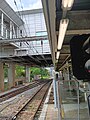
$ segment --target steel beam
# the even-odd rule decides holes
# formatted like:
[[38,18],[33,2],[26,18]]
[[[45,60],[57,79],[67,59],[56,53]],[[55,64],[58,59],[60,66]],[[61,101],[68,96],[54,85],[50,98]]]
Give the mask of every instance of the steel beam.
[[25,37],[19,38],[7,39],[0,39],[0,44],[3,43],[18,42],[21,42],[34,41],[47,40],[48,40],[48,37],[46,36],[34,36],[30,37]]

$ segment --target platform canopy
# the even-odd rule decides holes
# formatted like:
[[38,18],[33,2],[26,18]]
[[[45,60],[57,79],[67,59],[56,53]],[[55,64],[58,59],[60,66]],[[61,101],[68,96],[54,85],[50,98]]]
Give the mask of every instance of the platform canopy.
[[[86,34],[90,33],[90,0],[71,0],[71,2],[73,2],[72,6],[70,7],[66,5],[66,6],[63,5],[67,3],[63,3],[68,0],[42,0],[43,8],[44,13],[47,27],[49,39],[52,53],[54,66],[55,66],[56,70],[60,70],[62,67],[66,62],[66,61],[70,59],[70,40],[71,40],[73,36],[77,35]],[[60,25],[60,21],[64,23],[64,19],[69,21],[68,22],[68,23],[66,31],[62,45],[61,49],[59,51],[58,49],[58,45],[59,39],[58,41]],[[57,60],[56,61],[57,51],[61,52],[60,53],[59,59]]]
[[5,0],[0,0],[0,9],[7,15],[8,15],[11,20],[15,22],[14,23],[18,26],[20,26],[24,24],[24,22],[22,20],[15,12]]

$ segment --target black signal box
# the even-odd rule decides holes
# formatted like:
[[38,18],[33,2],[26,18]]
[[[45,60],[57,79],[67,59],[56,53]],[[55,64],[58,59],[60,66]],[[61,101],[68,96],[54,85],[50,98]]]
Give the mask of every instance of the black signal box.
[[[90,50],[89,46],[90,48],[90,44],[89,42],[87,46],[87,43],[85,47],[85,43],[88,38],[89,39],[90,34],[85,34],[81,35],[78,35],[73,37],[70,42],[70,49],[71,53],[72,67],[73,73],[75,77],[79,80],[89,80],[90,82],[90,69],[89,71],[90,67],[90,63],[89,64],[90,61],[90,53],[88,51]],[[88,65],[87,69],[85,66],[87,66]],[[88,60],[89,62],[87,62]]]

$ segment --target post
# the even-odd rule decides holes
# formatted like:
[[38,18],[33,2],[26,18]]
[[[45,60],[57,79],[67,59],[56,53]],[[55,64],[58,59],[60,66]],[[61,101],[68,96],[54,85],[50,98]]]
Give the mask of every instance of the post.
[[[67,67],[67,73],[68,77],[67,75],[68,79],[66,80],[68,80],[69,90],[71,90],[70,79],[69,67]],[[70,91],[70,93],[71,93],[71,92]]]
[[87,98],[88,103],[88,107],[89,115],[90,117],[90,94]]
[[51,67],[50,68],[50,75],[51,79],[53,75],[53,69],[55,68]]
[[[89,110],[88,109],[89,113],[89,117],[90,115],[90,95],[89,93],[87,97],[88,104],[88,108]],[[90,94],[90,82],[88,82],[88,88]]]
[[13,63],[9,63],[8,70],[8,83],[9,89],[15,86],[15,65]]
[[68,79],[66,77],[66,71],[64,67],[63,72],[64,80]]
[[0,90],[3,91],[4,91],[4,72],[3,63],[0,63]]
[[12,39],[12,21],[10,21],[10,39]]
[[57,94],[56,81],[56,75],[54,69],[53,72],[53,86],[54,98],[54,104],[55,108],[59,107],[57,105]]
[[27,78],[26,82],[30,82],[30,67],[28,66],[26,66],[26,80]]
[[62,120],[61,114],[61,110],[60,99],[60,91],[59,86],[60,88],[59,83],[59,81],[57,81],[57,97],[58,109],[58,120]]
[[80,106],[79,102],[80,104],[79,95],[79,83],[76,79],[75,81],[77,86],[77,93],[78,105],[78,111],[77,111],[78,113],[77,117],[79,118],[76,120],[80,120]]
[[20,37],[19,36],[19,27],[17,27],[17,33],[16,38]]
[[78,99],[78,120],[80,120],[80,107],[79,102],[80,104],[79,95],[79,82],[77,83],[78,85],[77,93]]
[[8,36],[7,35],[7,28],[6,31],[6,40]]
[[3,19],[4,15],[2,11],[1,16],[1,35],[3,38],[3,28],[4,24],[3,23]]

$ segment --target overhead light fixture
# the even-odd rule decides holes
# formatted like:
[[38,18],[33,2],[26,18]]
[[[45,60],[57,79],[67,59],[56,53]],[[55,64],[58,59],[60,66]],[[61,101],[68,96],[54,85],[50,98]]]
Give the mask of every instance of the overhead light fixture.
[[74,2],[74,0],[62,0],[62,8],[65,9],[70,10],[71,9]]
[[69,21],[69,19],[62,19],[61,21],[60,19],[59,32],[58,41],[58,45],[57,49],[60,50],[62,46],[64,39],[67,28]]
[[56,57],[57,61],[59,59],[60,51],[57,51]]

